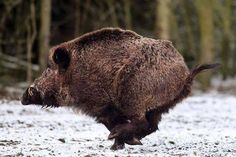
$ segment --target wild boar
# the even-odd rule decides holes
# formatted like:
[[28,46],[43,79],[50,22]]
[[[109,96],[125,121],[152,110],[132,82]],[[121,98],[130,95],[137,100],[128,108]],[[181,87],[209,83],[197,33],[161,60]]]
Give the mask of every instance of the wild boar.
[[63,43],[51,48],[49,52],[48,67],[43,73],[24,93],[21,101],[23,105],[33,104],[50,107],[71,106],[94,118],[100,123],[104,124],[110,132],[108,139],[116,139],[111,149],[123,149],[125,144],[136,145],[141,144],[140,139],[156,131],[162,115],[172,108],[179,102],[190,94],[192,82],[196,74],[204,70],[218,67],[220,64],[206,64],[198,66],[191,70],[188,69],[181,54],[175,49],[170,41],[164,40],[157,40],[144,37],[132,31],[124,30],[117,28],[106,28],[83,35],[71,41]]

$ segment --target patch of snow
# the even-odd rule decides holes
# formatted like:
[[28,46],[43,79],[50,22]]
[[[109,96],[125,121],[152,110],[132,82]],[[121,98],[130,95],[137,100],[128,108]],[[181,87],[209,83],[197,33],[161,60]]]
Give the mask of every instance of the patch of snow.
[[114,141],[106,140],[109,132],[103,125],[97,123],[92,119],[86,116],[79,114],[75,114],[72,110],[63,108],[51,109],[42,109],[36,106],[23,106],[17,101],[0,101],[0,156],[59,156],[63,157],[70,156],[120,156],[133,156],[137,157],[144,156],[161,156],[165,157],[172,156],[187,156],[232,157],[236,156],[236,97],[234,96],[220,94],[212,92],[209,94],[199,94],[188,98],[167,114],[165,114],[159,126],[160,130],[142,139],[143,146],[132,146],[126,145],[126,149],[115,151],[109,150]]
[[225,80],[221,79],[223,78],[219,76],[217,77],[213,77],[211,81],[212,85],[212,89],[213,88],[221,92],[232,94],[236,95],[236,77],[230,77]]
[[219,76],[217,77],[213,77],[211,81],[212,85],[215,87],[220,87],[218,86],[227,87],[232,87],[232,86],[236,88],[236,77],[232,77],[228,78],[225,80],[221,79],[223,78]]

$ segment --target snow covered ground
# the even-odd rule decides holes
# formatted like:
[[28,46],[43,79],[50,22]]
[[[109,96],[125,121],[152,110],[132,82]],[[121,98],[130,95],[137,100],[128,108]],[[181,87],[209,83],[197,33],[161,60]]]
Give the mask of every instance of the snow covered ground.
[[92,119],[85,116],[76,114],[69,110],[61,108],[55,109],[42,109],[36,106],[22,106],[18,101],[0,101],[0,156],[46,156],[60,156],[64,157],[71,156],[105,156],[110,157],[119,156],[179,156],[194,156],[225,157],[236,156],[236,96],[211,93],[213,94],[204,94],[190,97],[184,101],[175,108],[170,113],[165,115],[159,126],[160,130],[148,136],[142,140],[143,145],[139,146],[126,146],[125,150],[113,151],[109,149],[114,141],[108,141],[107,137],[109,133],[103,125],[97,123]]

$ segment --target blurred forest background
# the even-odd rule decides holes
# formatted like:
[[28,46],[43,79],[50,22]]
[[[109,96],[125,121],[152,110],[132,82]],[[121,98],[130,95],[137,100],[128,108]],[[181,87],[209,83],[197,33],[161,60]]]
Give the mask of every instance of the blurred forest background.
[[[35,77],[39,76],[42,71],[46,66],[48,49],[52,46],[77,37],[84,33],[104,27],[119,27],[135,31],[141,35],[157,39],[167,39],[172,41],[175,46],[184,57],[187,63],[190,68],[201,63],[209,63],[218,62],[222,64],[219,74],[221,79],[233,78],[236,74],[236,0],[0,0],[0,95],[6,95],[6,91],[13,91],[17,92],[17,89],[23,88],[32,82]],[[206,73],[198,77],[202,89],[208,89],[210,86],[210,80],[213,73]]]

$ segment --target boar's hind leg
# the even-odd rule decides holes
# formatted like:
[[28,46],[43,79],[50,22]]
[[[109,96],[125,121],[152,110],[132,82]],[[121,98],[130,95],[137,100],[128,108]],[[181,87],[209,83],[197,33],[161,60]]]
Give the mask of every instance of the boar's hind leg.
[[139,133],[139,137],[142,138],[156,131],[157,129],[158,131],[158,124],[161,120],[161,116],[162,112],[161,114],[158,110],[153,110],[146,113],[146,118],[148,122],[149,126],[148,125],[148,129],[144,130],[144,131]]
[[153,110],[148,112],[144,115],[146,116],[141,119],[137,120],[134,119],[133,121],[133,125],[135,125],[135,133],[136,137],[138,137],[140,139],[156,131],[157,129],[158,131],[158,123],[160,122],[161,118],[161,113],[157,110]]

